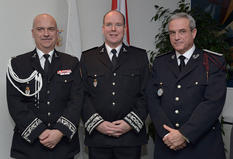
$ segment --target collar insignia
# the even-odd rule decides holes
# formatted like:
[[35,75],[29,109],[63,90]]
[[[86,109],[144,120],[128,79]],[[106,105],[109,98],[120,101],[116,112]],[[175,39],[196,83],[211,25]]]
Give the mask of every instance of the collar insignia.
[[32,58],[36,58],[36,54],[35,52],[32,56]]
[[104,48],[103,47],[100,51],[100,53],[103,53],[104,52]]
[[123,47],[123,52],[127,52],[126,48]]
[[199,56],[199,54],[196,54],[192,56],[194,58],[192,59],[197,59]]
[[174,60],[175,59],[175,55],[172,55],[171,58],[172,59]]

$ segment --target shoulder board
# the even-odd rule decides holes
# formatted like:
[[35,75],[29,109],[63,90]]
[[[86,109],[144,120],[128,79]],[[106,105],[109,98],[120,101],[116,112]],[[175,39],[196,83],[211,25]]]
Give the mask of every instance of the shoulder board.
[[160,53],[155,56],[155,58],[161,57],[170,53],[171,52],[166,52],[168,53]]
[[127,46],[133,49],[137,49],[143,51],[145,51],[145,49],[133,46]]
[[205,49],[202,50],[208,53],[213,54],[219,56],[223,56],[223,54],[215,52]]
[[83,51],[84,52],[82,53],[87,52],[97,49],[99,47],[96,47]]

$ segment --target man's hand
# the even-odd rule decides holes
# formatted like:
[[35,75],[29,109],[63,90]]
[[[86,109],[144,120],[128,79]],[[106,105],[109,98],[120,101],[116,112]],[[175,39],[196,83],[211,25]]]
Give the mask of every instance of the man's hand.
[[50,130],[46,129],[39,137],[40,141],[40,143],[46,147],[50,148],[51,149],[55,147],[59,142],[63,136],[63,133],[61,131],[54,129],[55,130]]
[[116,127],[117,129],[117,131],[112,134],[112,136],[117,137],[118,137],[126,133],[132,129],[132,128],[128,123],[123,120],[119,120],[112,122]]
[[51,130],[47,129],[45,130],[40,134],[39,139],[40,140],[46,140],[44,139],[48,138],[50,131]]
[[169,133],[163,137],[163,141],[170,149],[177,150],[184,149],[182,148],[186,147],[186,141],[182,134],[178,131],[179,130],[173,129],[171,128],[166,125],[163,125],[164,129],[167,129],[165,130],[169,131]]
[[113,134],[117,131],[117,127],[112,123],[107,121],[105,121],[103,122],[96,127],[96,129],[101,133],[109,136],[113,136],[111,135]]

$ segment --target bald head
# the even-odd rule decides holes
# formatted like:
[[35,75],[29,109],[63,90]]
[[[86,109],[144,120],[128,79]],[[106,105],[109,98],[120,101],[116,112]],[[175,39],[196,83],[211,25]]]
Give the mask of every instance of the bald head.
[[109,14],[114,14],[112,13],[119,14],[122,18],[123,23],[125,26],[125,17],[124,16],[120,11],[116,10],[112,10],[108,11],[104,16],[103,19],[103,25],[105,22],[105,17]]
[[58,38],[58,33],[57,24],[55,20],[51,15],[47,14],[40,14],[35,17],[33,22],[32,35],[35,41],[36,47],[44,53],[48,53],[54,49]]
[[50,14],[42,13],[44,14],[40,14],[35,17],[33,21],[33,29],[35,27],[37,23],[44,20],[48,20],[55,24],[55,25],[57,29],[57,25],[56,21],[53,16],[49,15]]

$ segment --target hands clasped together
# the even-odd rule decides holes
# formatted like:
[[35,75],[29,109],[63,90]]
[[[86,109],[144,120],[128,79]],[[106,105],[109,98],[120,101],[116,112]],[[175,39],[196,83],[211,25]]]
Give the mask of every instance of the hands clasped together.
[[164,129],[165,129],[170,132],[163,137],[163,141],[170,149],[175,150],[175,151],[180,150],[186,147],[187,145],[185,138],[179,131],[179,130],[174,129],[169,127],[170,126],[164,125],[163,124]]
[[60,131],[55,129],[53,130],[46,129],[46,130],[41,133],[39,137],[40,143],[46,147],[51,148],[49,149],[53,149],[59,142],[63,136],[63,133]]
[[110,136],[117,137],[118,137],[124,134],[130,130],[132,129],[130,125],[123,120],[116,120],[118,121],[111,122],[105,121],[98,125],[96,129],[103,134]]

